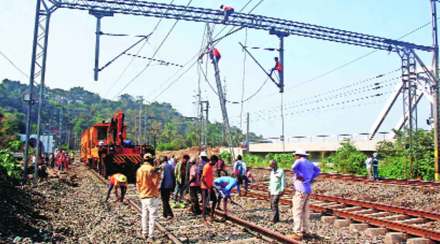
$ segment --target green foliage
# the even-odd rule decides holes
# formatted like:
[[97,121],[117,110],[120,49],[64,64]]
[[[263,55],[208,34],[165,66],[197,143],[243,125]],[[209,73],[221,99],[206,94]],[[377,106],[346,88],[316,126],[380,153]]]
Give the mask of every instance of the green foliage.
[[[139,100],[128,94],[123,94],[115,101],[102,98],[97,94],[88,91],[81,87],[75,87],[68,90],[46,88],[46,99],[42,111],[43,131],[50,131],[56,135],[58,143],[64,145],[68,148],[77,143],[83,130],[98,122],[109,121],[115,112],[121,109],[125,114],[125,122],[127,126],[127,138],[137,142],[139,126],[139,110],[142,109],[142,113],[145,119],[141,122],[144,128],[141,143],[146,143],[154,145],[160,150],[174,150],[198,145],[200,140],[200,134],[198,121],[180,114],[168,103],[153,102],[147,105],[141,104]],[[0,147],[7,145],[2,143],[2,138],[6,138],[3,143],[16,138],[6,137],[20,132],[24,134],[24,126],[22,122],[25,114],[25,105],[21,98],[23,93],[27,90],[27,86],[18,82],[5,79],[0,84],[0,113],[5,116],[0,133]],[[208,145],[213,146],[225,145],[222,132],[223,123],[208,123]],[[234,145],[238,145],[243,141],[244,135],[237,127],[231,128]],[[60,121],[63,129],[62,134],[58,133]],[[32,118],[36,119],[36,110],[33,110]],[[34,125],[31,133],[36,133]],[[253,133],[250,138],[258,138]],[[38,85],[34,91],[38,91]]]
[[366,155],[361,152],[349,141],[341,142],[341,147],[332,155],[323,160],[324,164],[320,166],[327,170],[334,170],[340,173],[344,173],[360,175],[367,175],[366,169],[364,163],[366,159]]
[[412,149],[409,145],[410,139],[408,131],[399,132],[397,134],[395,142],[380,142],[378,145],[378,151],[380,159],[379,169],[379,173],[382,177],[391,178],[407,179],[410,178],[420,178],[426,180],[434,180],[434,156],[433,133],[432,131],[417,130],[419,131],[414,132],[412,138],[413,143]]
[[11,140],[13,141],[9,141],[7,147],[10,150],[14,152],[16,152],[20,150],[22,146],[22,142],[19,140]]
[[16,159],[14,157],[12,153],[9,149],[1,149],[0,152],[0,169],[1,173],[5,174],[13,179],[17,180],[20,178],[21,174],[21,168],[18,163]]
[[231,153],[227,151],[222,151],[224,152],[221,152],[219,156],[220,156],[220,158],[224,160],[226,164],[227,163],[232,163],[232,155]]

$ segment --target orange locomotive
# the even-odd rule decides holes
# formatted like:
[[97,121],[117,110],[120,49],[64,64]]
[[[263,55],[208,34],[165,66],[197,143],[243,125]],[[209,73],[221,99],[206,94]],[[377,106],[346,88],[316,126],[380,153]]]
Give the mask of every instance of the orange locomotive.
[[84,130],[81,136],[81,161],[86,164],[91,168],[95,170],[105,177],[112,175],[115,173],[121,173],[127,176],[129,182],[134,182],[137,168],[142,164],[142,155],[146,153],[150,153],[154,155],[154,148],[149,145],[134,145],[130,142],[126,140],[126,127],[124,123],[124,113],[118,110],[114,115],[110,122],[106,122],[98,123]]

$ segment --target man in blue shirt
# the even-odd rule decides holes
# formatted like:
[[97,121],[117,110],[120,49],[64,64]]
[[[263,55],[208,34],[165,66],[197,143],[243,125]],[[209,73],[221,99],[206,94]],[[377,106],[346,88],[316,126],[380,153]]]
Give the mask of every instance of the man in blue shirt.
[[312,191],[312,184],[314,180],[320,173],[320,169],[307,159],[309,154],[303,150],[297,150],[294,154],[295,159],[296,159],[292,166],[293,181],[295,190],[295,193],[292,199],[293,208],[292,210],[293,214],[294,226],[294,234],[292,237],[295,239],[302,239],[305,235],[309,235],[308,231],[309,213],[309,209],[308,204],[310,195]]
[[237,204],[231,200],[231,194],[234,187],[236,187],[238,195],[239,193],[240,195],[240,186],[235,178],[228,176],[223,176],[214,180],[214,184],[215,188],[218,193],[219,197],[217,208],[219,208],[220,203],[222,198],[223,200],[223,206],[225,215],[227,215],[227,206],[228,198],[232,203]]
[[168,163],[167,157],[163,157],[161,160],[162,162],[161,166],[163,170],[162,181],[161,180],[160,190],[162,202],[163,212],[163,217],[169,220],[173,218],[174,217],[169,201],[176,184],[176,180],[174,172],[174,168],[173,165]]

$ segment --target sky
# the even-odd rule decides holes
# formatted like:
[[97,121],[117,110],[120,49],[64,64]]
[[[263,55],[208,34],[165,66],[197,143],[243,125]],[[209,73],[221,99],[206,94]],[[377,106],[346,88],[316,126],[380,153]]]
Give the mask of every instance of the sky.
[[[400,76],[400,59],[397,54],[360,47],[289,35],[285,40],[285,80],[286,86],[284,96],[286,137],[319,135],[354,134],[368,132],[398,80],[392,78]],[[222,121],[218,97],[195,65],[178,80],[179,75],[189,67],[163,66],[155,63],[145,70],[147,61],[124,55],[101,72],[99,81],[93,81],[93,73],[96,19],[85,11],[58,9],[51,18],[46,81],[49,87],[66,89],[81,86],[106,98],[115,99],[124,92],[134,96],[143,96],[147,102],[168,102],[185,116],[196,116],[195,98],[199,80],[203,99],[210,102],[210,121]],[[252,13],[364,33],[395,39],[430,22],[430,5],[428,0],[389,0],[385,1],[375,0],[360,1],[336,0],[301,1],[297,0],[264,0]],[[224,39],[216,47],[221,51],[220,75],[225,85],[227,99],[231,101],[241,101],[256,93],[250,100],[242,104],[227,104],[231,125],[245,128],[245,113],[250,113],[250,130],[266,137],[277,137],[281,134],[280,105],[280,95],[276,86],[268,81],[259,92],[255,93],[266,79],[265,75],[250,57],[245,55],[238,42],[255,47],[276,48],[279,44],[278,39],[264,31],[248,29],[240,31]],[[0,79],[6,78],[28,83],[27,77],[10,64],[4,56],[8,57],[18,68],[29,74],[35,9],[35,1],[25,0],[0,0],[0,53]],[[137,40],[134,36],[151,33],[159,19],[119,14],[102,19],[102,32],[129,35],[128,37],[102,37],[100,63],[104,64]],[[205,24],[201,23],[179,21],[176,26],[157,53],[156,58],[183,65],[195,61],[194,56],[200,49],[204,35]],[[136,46],[131,52],[150,58],[176,20],[162,20],[157,29],[143,46]],[[239,10],[249,0],[192,0],[191,6],[217,9],[222,4],[228,4]],[[431,46],[432,40],[429,24],[401,40]],[[379,131],[390,131],[400,119],[402,112],[402,100],[400,99]],[[252,53],[265,68],[270,69],[273,65],[274,52],[252,49]],[[424,122],[429,115],[429,103],[424,100],[418,105],[419,127],[427,127]],[[215,86],[212,65],[206,62],[199,66],[206,71],[209,82]],[[419,53],[426,65],[431,65],[431,54]],[[242,12],[247,12],[260,1],[254,0]],[[373,86],[381,86],[381,96],[372,97],[376,92]],[[174,4],[186,5],[189,0],[175,0]],[[214,33],[218,33],[224,26],[213,26]],[[169,4],[170,0],[155,0]],[[382,74],[387,74],[380,78],[373,78]],[[344,64],[360,58],[348,65]]]

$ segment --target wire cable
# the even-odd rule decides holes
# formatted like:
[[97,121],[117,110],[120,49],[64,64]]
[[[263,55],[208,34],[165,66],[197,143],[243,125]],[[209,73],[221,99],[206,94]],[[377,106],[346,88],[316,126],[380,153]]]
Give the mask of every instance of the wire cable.
[[7,60],[16,70],[26,78],[29,78],[29,75],[25,72],[9,58],[6,54],[1,51],[0,52],[0,56],[1,56]]

